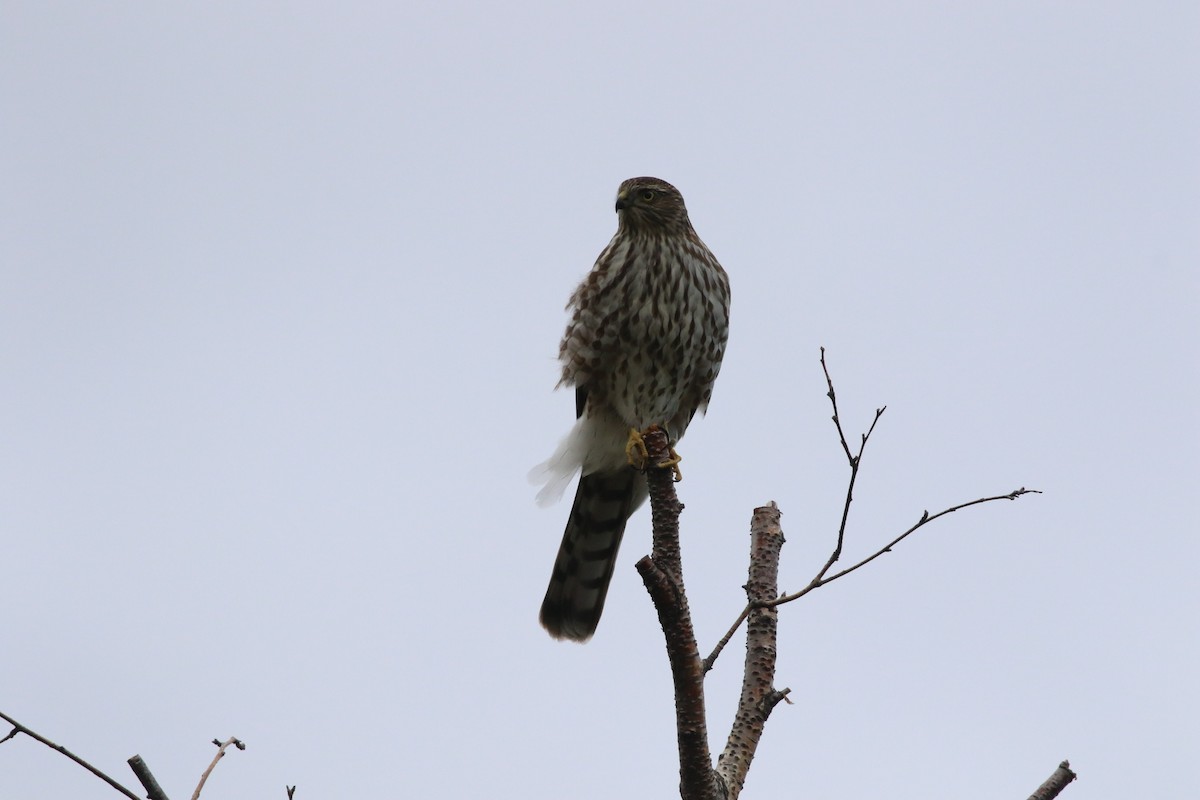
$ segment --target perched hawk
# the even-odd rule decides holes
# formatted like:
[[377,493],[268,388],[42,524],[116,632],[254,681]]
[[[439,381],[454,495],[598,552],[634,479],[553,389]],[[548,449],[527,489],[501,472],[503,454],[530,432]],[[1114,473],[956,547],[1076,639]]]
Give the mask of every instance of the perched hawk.
[[727,275],[691,226],[682,196],[675,187],[657,178],[642,177],[623,181],[617,193],[618,230],[567,304],[572,314],[558,353],[563,369],[560,385],[575,386],[577,422],[551,458],[538,469],[545,484],[538,502],[556,500],[576,471],[582,474],[540,613],[541,623],[553,637],[584,641],[592,636],[600,619],[626,521],[647,496],[646,476],[631,466],[626,448],[632,433],[656,424],[665,427],[672,444],[678,441],[697,411],[706,409],[722,360],[728,333],[730,293]]

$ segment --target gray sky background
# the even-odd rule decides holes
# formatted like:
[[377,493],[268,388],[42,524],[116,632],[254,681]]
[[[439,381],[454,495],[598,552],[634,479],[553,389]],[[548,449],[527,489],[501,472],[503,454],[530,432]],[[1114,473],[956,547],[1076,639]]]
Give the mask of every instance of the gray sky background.
[[[574,415],[571,393],[553,391],[565,300],[616,228],[611,200],[622,178],[656,174],[682,189],[697,229],[731,274],[732,338],[710,412],[683,440],[685,567],[704,651],[740,612],[751,509],[775,499],[785,512],[784,587],[801,587],[831,550],[847,478],[817,358],[825,345],[850,437],[887,405],[863,463],[846,558],[863,557],[930,510],[1027,485],[1046,494],[952,514],[863,571],[782,610],[777,684],[793,690],[771,719],[745,797],[1025,797],[1066,757],[1083,776],[1071,798],[1194,797],[1198,735],[1197,314],[1200,309],[1200,7],[1193,3],[760,4],[745,8],[619,1],[601,4],[5,3],[0,14],[0,405],[1,709],[135,786],[124,759],[140,752],[173,797],[187,797],[221,736],[248,742],[219,765],[205,797],[349,797],[674,797],[678,782],[669,676],[656,618],[632,565],[649,547],[647,512],[632,520],[600,633],[584,648],[549,640],[535,619],[568,508],[538,509],[525,472],[550,453]],[[48,749],[22,737],[0,745],[0,798],[110,798],[111,790]],[[727,733],[740,679],[740,638],[707,684],[714,744]]]

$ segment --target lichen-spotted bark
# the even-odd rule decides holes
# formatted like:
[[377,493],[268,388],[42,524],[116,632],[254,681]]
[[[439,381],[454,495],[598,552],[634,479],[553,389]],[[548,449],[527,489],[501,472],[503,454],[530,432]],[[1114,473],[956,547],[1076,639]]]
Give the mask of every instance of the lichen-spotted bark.
[[[752,607],[747,620],[747,647],[742,690],[735,718],[726,747],[718,761],[717,771],[727,790],[727,797],[733,800],[740,795],[766,721],[774,707],[786,696],[788,690],[776,690],[773,685],[777,651],[777,630],[778,610],[773,607]],[[781,512],[773,502],[769,505],[755,509],[751,526],[751,554],[748,580],[746,587],[748,599],[752,606],[769,601],[778,596],[778,566],[784,538],[780,522]]]
[[[707,734],[704,689],[704,671],[691,620],[682,578],[679,538],[679,514],[683,507],[675,491],[673,473],[669,468],[650,468],[647,473],[653,525],[653,553],[637,562],[637,568],[654,602],[665,637],[675,690],[677,739],[680,761],[680,792],[683,800],[717,800],[725,796],[712,763]],[[649,464],[658,464],[668,460],[670,453],[667,436],[661,429],[653,428],[645,436]]]

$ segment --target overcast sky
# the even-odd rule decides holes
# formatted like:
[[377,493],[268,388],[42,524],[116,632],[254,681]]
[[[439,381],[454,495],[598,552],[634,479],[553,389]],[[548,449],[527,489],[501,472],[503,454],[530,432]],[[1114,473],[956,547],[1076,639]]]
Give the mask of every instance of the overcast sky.
[[[551,641],[535,621],[569,504],[540,510],[525,476],[571,426],[574,397],[554,388],[566,298],[615,230],[613,198],[620,180],[648,173],[679,186],[698,231],[729,272],[733,294],[730,344],[709,412],[682,441],[685,570],[703,652],[741,611],[751,509],[774,499],[784,511],[783,587],[800,588],[831,551],[847,478],[817,358],[825,345],[850,437],[888,406],[866,452],[848,534],[847,559],[867,555],[929,511],[1026,486],[1045,493],[949,515],[867,568],[782,610],[777,684],[793,691],[771,718],[744,797],[1021,799],[1067,757],[1081,777],[1070,798],[1194,797],[1200,706],[1197,369],[1200,268],[1200,6],[1190,2],[786,3],[517,3],[4,2],[0,18],[0,709],[136,787],[124,759],[140,752],[173,798],[188,797],[220,736],[249,744],[220,763],[203,796],[273,798],[405,797],[662,798],[678,793],[671,684],[657,620],[632,564],[650,548],[646,510],[631,520],[604,619],[587,646]],[[0,798],[114,798],[115,793],[58,754],[22,736],[0,745]],[[741,637],[709,676],[710,735],[719,748],[737,700]]]

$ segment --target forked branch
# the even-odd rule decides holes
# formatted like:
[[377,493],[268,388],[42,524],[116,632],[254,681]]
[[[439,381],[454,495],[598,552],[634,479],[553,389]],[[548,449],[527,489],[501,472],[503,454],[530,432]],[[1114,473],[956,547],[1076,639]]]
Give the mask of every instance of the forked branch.
[[[784,541],[776,504],[755,510],[751,528],[751,557],[746,592],[755,607],[749,614],[746,663],[741,698],[725,748],[714,770],[708,745],[704,687],[704,662],[700,659],[682,578],[679,538],[679,513],[684,509],[677,499],[672,472],[663,468],[652,468],[647,471],[653,523],[653,551],[636,564],[655,606],[664,633],[674,683],[681,782],[680,789],[682,800],[735,800],[739,796],[768,718],[775,706],[787,696],[788,690],[776,690],[773,684],[776,654],[777,611],[764,602],[777,596],[779,554]],[[644,433],[650,464],[663,464],[669,451],[665,434],[657,428]]]
[[797,591],[762,601],[751,600],[704,661],[704,672],[711,670],[717,658],[755,606],[774,607],[796,600],[812,591],[851,573],[880,557],[921,528],[937,519],[964,508],[1000,500],[1014,500],[1024,495],[1041,491],[1022,487],[1010,492],[961,503],[933,514],[925,510],[917,522],[870,555],[854,564],[831,575],[830,571],[841,558],[855,485],[866,446],[886,406],[877,409],[866,433],[862,434],[857,453],[851,450],[842,427],[835,391],[825,358],[825,349],[821,348],[821,364],[827,383],[827,394],[833,408],[833,420],[841,446],[849,464],[850,472],[835,546],[828,558],[809,583]]
[[[682,800],[737,800],[743,787],[769,715],[790,691],[775,689],[778,607],[865,566],[924,526],[959,509],[1003,499],[1012,500],[1037,490],[1024,489],[962,503],[934,514],[925,511],[918,521],[877,551],[840,571],[829,574],[842,555],[855,484],[865,448],[885,408],[879,408],[855,452],[849,445],[842,426],[833,385],[822,349],[821,358],[839,441],[850,466],[850,474],[835,546],[831,554],[805,588],[783,596],[778,593],[778,570],[783,538],[778,507],[773,503],[754,511],[747,597],[747,606],[707,659],[700,659],[683,582],[679,536],[679,515],[683,508],[676,495],[672,471],[662,466],[647,469],[653,524],[653,551],[636,564],[656,608],[664,633],[674,682]],[[728,740],[714,770],[708,748],[703,678],[740,626],[747,619],[747,648],[741,697]],[[663,431],[654,427],[643,434],[649,456],[647,464],[668,464],[669,444]],[[1054,797],[1074,777],[1065,763],[1032,800]],[[1043,793],[1054,785],[1053,794]]]

